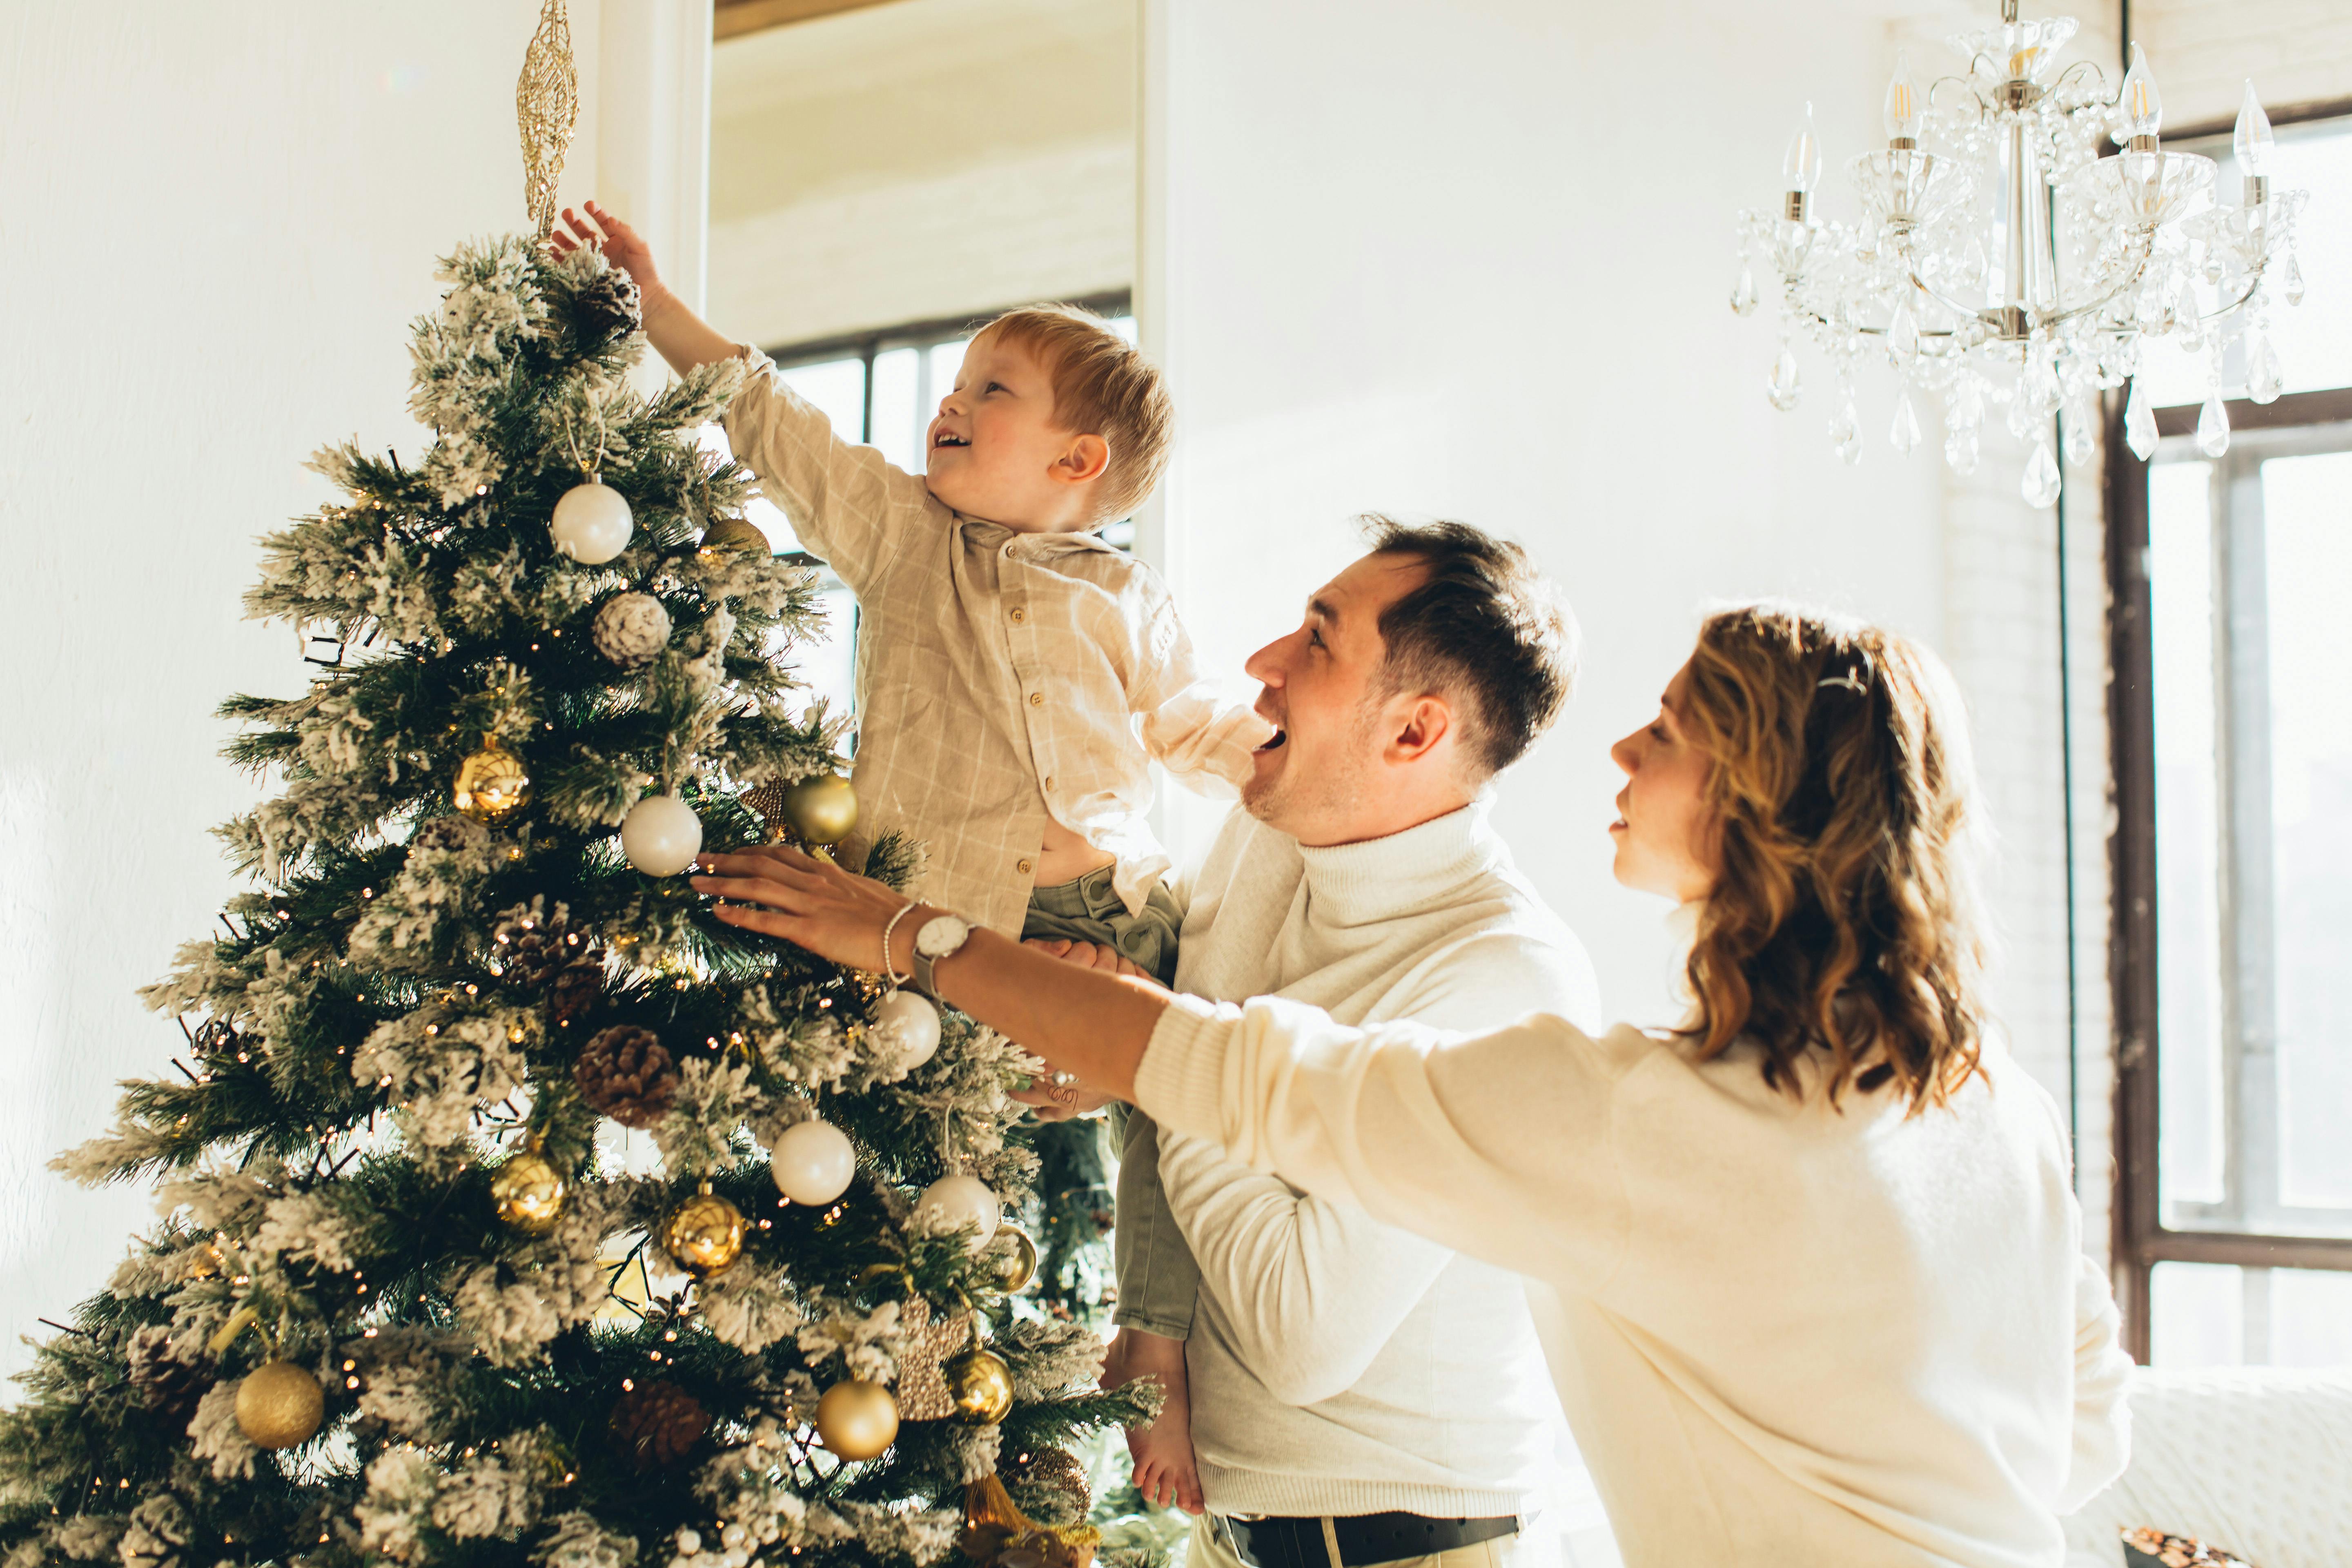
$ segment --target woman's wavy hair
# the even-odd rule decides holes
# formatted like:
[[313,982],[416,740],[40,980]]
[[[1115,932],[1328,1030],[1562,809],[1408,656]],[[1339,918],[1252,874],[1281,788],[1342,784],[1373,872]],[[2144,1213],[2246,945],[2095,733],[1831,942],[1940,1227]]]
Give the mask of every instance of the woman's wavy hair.
[[1949,672],[1925,649],[1883,630],[1768,603],[1717,613],[1702,626],[1679,720],[1713,763],[1706,789],[1719,837],[1720,875],[1701,906],[1688,969],[1700,1058],[1712,1059],[1744,1037],[1762,1048],[1765,1081],[1796,1095],[1806,1092],[1799,1061],[1814,1058],[1832,1105],[1849,1086],[1869,1094],[1893,1081],[1915,1114],[1948,1100],[1978,1071],[1987,1017],[1979,992],[1984,952],[1973,882],[1974,776],[1965,721]]

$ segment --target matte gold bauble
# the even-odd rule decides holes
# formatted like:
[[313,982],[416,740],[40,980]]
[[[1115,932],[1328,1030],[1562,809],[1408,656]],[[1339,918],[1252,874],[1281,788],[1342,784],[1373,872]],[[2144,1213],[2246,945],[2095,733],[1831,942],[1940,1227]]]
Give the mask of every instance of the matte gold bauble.
[[822,774],[783,787],[781,804],[784,823],[807,845],[834,846],[852,833],[858,819],[858,801],[849,781],[835,774]]
[[898,1410],[891,1392],[880,1384],[848,1380],[827,1389],[820,1399],[814,1424],[824,1447],[845,1461],[875,1458],[889,1447],[898,1430]]
[[487,740],[483,748],[463,759],[456,776],[452,797],[457,809],[467,817],[488,825],[500,822],[523,807],[531,798],[531,779],[520,758],[494,741]]
[[772,555],[772,547],[768,538],[758,527],[742,518],[722,518],[713,522],[700,539],[700,547],[707,550],[734,551],[762,555]]
[[991,1258],[992,1282],[1007,1294],[1019,1293],[1035,1278],[1040,1258],[1034,1241],[1024,1231],[1008,1225],[1002,1227],[1003,1233],[1011,1237],[1012,1244],[1009,1251],[1000,1247]]
[[319,1430],[323,1415],[323,1391],[314,1375],[304,1368],[281,1359],[265,1363],[241,1380],[235,1401],[235,1419],[248,1441],[266,1451],[290,1447],[310,1439]]
[[711,1193],[706,1182],[699,1192],[679,1205],[664,1222],[661,1233],[662,1246],[678,1265],[698,1279],[707,1279],[724,1271],[740,1257],[746,1224],[740,1212],[729,1201]]
[[518,1152],[500,1166],[491,1181],[490,1190],[497,1215],[503,1224],[524,1236],[542,1236],[553,1228],[564,1213],[569,1185],[562,1173],[536,1149]]
[[941,1369],[960,1420],[971,1425],[993,1425],[1002,1421],[1013,1406],[1013,1375],[1007,1363],[991,1351],[977,1348],[950,1358]]

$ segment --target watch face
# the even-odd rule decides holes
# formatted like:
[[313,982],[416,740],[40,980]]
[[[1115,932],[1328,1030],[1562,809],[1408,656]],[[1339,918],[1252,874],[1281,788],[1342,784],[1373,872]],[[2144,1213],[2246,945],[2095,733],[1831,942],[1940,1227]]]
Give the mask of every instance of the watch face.
[[941,915],[925,923],[917,933],[915,945],[918,952],[935,959],[955,952],[968,938],[971,928],[967,922],[952,915]]

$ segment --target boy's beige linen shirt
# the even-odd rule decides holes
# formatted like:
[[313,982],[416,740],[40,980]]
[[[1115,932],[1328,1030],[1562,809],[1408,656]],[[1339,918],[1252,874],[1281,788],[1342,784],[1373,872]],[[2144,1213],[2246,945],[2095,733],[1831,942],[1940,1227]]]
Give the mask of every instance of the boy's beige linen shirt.
[[858,858],[875,837],[895,829],[922,841],[929,854],[921,894],[1003,934],[1019,935],[1049,815],[1116,858],[1115,886],[1133,913],[1171,863],[1142,817],[1152,797],[1147,754],[1191,787],[1231,795],[1250,775],[1250,752],[1272,732],[1264,720],[1198,679],[1192,649],[1164,584],[1143,563],[1088,533],[1025,534],[955,513],[874,449],[841,440],[824,414],[791,391],[765,356],[746,348],[752,370],[724,417],[731,447],[792,522],[803,547],[834,567],[859,602],[856,681],[861,730],[853,775],[861,821],[848,848]]

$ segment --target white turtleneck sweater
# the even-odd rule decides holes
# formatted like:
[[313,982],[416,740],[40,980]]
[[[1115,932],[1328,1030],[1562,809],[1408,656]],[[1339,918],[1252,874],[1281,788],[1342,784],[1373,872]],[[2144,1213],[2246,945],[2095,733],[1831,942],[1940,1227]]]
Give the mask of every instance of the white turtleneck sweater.
[[1170,1134],[1209,1136],[1255,1165],[1531,1278],[1528,1294],[1568,1415],[1630,1568],[1736,1563],[1760,1568],[2056,1568],[2064,1553],[2058,1515],[2077,1507],[2122,1469],[2126,1444],[2126,1359],[2105,1275],[2084,1257],[2062,1120],[2051,1100],[1997,1044],[1949,1105],[1911,1115],[1891,1089],[1827,1103],[1807,1069],[1801,1098],[1767,1087],[1751,1047],[1696,1061],[1685,1039],[1621,1026],[1599,1036],[1559,1017],[1536,1017],[1465,1038],[1408,1024],[1354,1030],[1288,1000],[1260,998],[1236,1010],[1181,996],[1161,1016],[1138,1075],[1138,1103]]
[[[1554,1403],[1521,1280],[1513,1274],[1294,1188],[1199,1140],[1162,1135],[1160,1170],[1171,1211],[1202,1268],[1202,1289],[1188,1353],[1194,1445],[1208,1507],[1222,1514],[1345,1515],[1401,1510],[1442,1518],[1515,1513],[1549,1474]],[[1180,899],[1187,900],[1176,989],[1217,1000],[1280,994],[1357,1024],[1406,1018],[1455,1030],[1491,1027],[1538,1011],[1597,1023],[1599,992],[1583,950],[1517,874],[1477,805],[1381,840],[1311,849],[1236,810]]]

